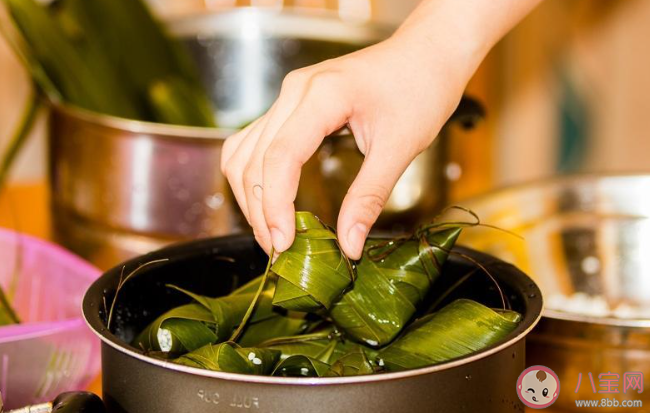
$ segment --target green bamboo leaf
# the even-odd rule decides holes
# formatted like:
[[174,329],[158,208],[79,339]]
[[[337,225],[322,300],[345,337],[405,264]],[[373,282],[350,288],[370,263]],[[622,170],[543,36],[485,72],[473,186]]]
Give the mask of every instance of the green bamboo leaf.
[[[196,294],[174,286],[170,287],[189,296],[196,302],[173,309],[162,315],[147,327],[134,341],[134,345],[146,351],[154,351],[171,352],[176,354],[194,350],[209,343],[216,343],[226,341],[234,329],[239,326],[258,289],[261,276],[234,291],[229,296],[212,298]],[[250,321],[238,343],[245,347],[252,347],[271,338],[296,335],[306,330],[311,323],[305,319],[305,313],[293,313],[283,314],[275,310],[271,304],[274,289],[272,283],[268,283],[262,293]]]
[[[186,351],[192,351],[206,344],[224,342],[229,338],[233,331],[240,323],[254,298],[254,293],[238,294],[214,298],[199,295],[175,286],[168,286],[192,298],[195,303],[174,308],[161,316],[148,326],[136,339],[134,344],[146,351],[181,352]],[[251,319],[253,323],[266,320],[276,316],[271,303],[272,299],[272,289],[263,292]],[[191,336],[197,334],[196,338]]]
[[357,346],[354,350],[344,355],[331,365],[330,369],[326,374],[326,376],[340,377],[372,374],[374,373],[374,369],[371,363],[362,347]]
[[[238,295],[250,293],[254,294],[258,291],[259,285],[263,280],[263,274],[238,287],[233,290],[230,294],[233,295]],[[274,288],[274,283],[270,282],[265,285],[265,290]]]
[[9,178],[10,173],[19,152],[26,143],[28,137],[36,120],[38,112],[41,107],[41,96],[36,92],[32,92],[28,99],[27,104],[24,110],[17,128],[12,135],[6,150],[0,159],[0,194],[4,188],[5,184]]
[[279,360],[280,354],[278,351],[268,349],[248,348],[242,348],[236,344],[231,342],[226,342],[218,344],[209,344],[199,349],[178,358],[174,362],[182,365],[216,371],[247,374],[267,375],[271,373]]
[[159,317],[144,330],[134,341],[135,346],[146,351],[156,351],[180,354],[195,350],[209,343],[214,343],[218,341],[217,331],[219,327],[211,311],[203,305],[197,303],[193,303],[172,309]]
[[176,77],[166,77],[168,78],[156,80],[152,83],[148,91],[149,104],[150,104],[154,117],[157,122],[181,125],[205,127],[217,127],[214,118],[214,112],[202,89],[197,89],[183,79]]
[[63,100],[59,90],[48,76],[45,70],[39,61],[32,55],[32,51],[26,42],[25,36],[19,32],[18,25],[14,23],[10,28],[9,25],[0,25],[0,33],[7,43],[7,44],[32,77],[35,89],[54,102],[59,102]]
[[[52,84],[42,86],[50,88],[53,83],[66,101],[88,109],[119,116],[138,117],[139,113],[137,106],[121,93],[120,77],[114,72],[108,72],[104,69],[108,58],[102,55],[100,50],[95,50],[90,58],[80,53],[59,24],[47,10],[33,0],[4,0],[16,25],[29,47],[28,54],[40,63],[40,68],[34,67],[35,73],[42,68]],[[36,80],[44,78],[40,75]]]
[[349,340],[345,340],[333,327],[329,327],[317,332],[293,336],[274,338],[258,345],[259,347],[277,350],[282,353],[281,358],[283,360],[293,356],[304,355],[319,360],[328,364],[334,363],[339,359],[357,348],[362,347],[366,352],[373,357],[379,354],[374,350],[367,347],[363,347]]
[[335,323],[343,329],[348,335],[373,347],[381,347],[392,341],[407,324],[439,275],[451,249],[455,243],[462,229],[458,226],[434,231],[428,231],[408,239],[394,240],[368,240],[363,257],[357,267],[357,278],[352,289],[346,293],[332,308],[330,314]]
[[500,341],[516,328],[520,320],[520,316],[516,312],[509,311],[497,312],[475,301],[464,299],[458,299],[437,312],[424,317],[408,327],[403,336],[399,338],[393,343],[379,352],[378,359],[378,365],[385,366],[388,371],[397,371],[423,367],[457,358],[480,350],[490,346]]
[[[255,297],[254,293],[239,294],[213,298],[199,295],[175,286],[168,286],[187,295],[210,311],[217,326],[217,335],[219,341],[225,341],[230,335],[235,328],[239,325]],[[251,322],[257,322],[269,319],[276,315],[272,305],[272,290],[267,289],[261,293],[260,298],[251,317]]]
[[250,323],[245,329],[237,343],[244,347],[254,347],[258,346],[262,343],[274,338],[279,337],[292,336],[300,334],[310,327],[311,322],[305,318],[305,314],[294,314],[292,313],[285,315],[277,313],[276,315],[264,320]]
[[314,358],[302,355],[296,355],[282,360],[276,367],[272,373],[273,376],[290,377],[324,377],[330,369],[330,365]]
[[190,57],[177,41],[171,38],[160,23],[156,20],[142,0],[60,0],[57,8],[66,11],[89,43],[110,58],[114,70],[121,74],[122,86],[124,90],[134,95],[143,110],[147,112],[147,120],[195,126],[214,126],[214,111],[199,79],[198,72]]
[[89,32],[106,54],[119,59],[115,62],[127,81],[137,85],[144,93],[152,80],[163,78],[169,75],[177,75],[198,85],[199,79],[196,69],[190,57],[177,41],[173,40],[162,25],[153,15],[143,0],[59,0],[58,7],[70,10],[83,28]]
[[20,319],[13,309],[3,290],[0,288],[0,327],[8,325],[18,324],[20,323]]
[[[306,331],[313,323],[305,318],[306,313],[288,312],[285,315],[275,310],[275,314],[269,318],[259,321],[252,320],[245,328],[242,335],[237,341],[242,347],[254,347],[263,342],[278,337],[291,336],[299,334]],[[255,294],[259,288],[260,282],[263,282],[263,276],[259,276],[234,290],[230,295]],[[274,294],[275,282],[268,282],[265,286],[265,292],[271,296]]]
[[311,213],[305,212],[296,212],[296,237],[293,245],[279,256],[271,269],[279,277],[273,300],[273,304],[289,310],[311,312],[330,308],[332,304],[350,285],[354,278],[354,272],[348,260],[341,252],[336,238],[336,234]]
[[[318,358],[324,354],[333,341],[332,329],[328,329],[316,333],[275,337],[258,345],[262,348],[268,348],[280,351],[282,353],[281,358],[283,360],[290,357],[298,355],[304,355],[314,358]],[[332,355],[332,351],[328,353],[328,359],[322,361],[326,362],[330,361],[329,357],[339,357],[345,354],[345,351],[340,351],[339,354]]]

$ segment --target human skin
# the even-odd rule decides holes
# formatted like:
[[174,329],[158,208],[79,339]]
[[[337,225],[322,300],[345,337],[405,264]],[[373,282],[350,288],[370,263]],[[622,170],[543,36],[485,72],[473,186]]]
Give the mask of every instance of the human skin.
[[346,124],[350,126],[359,149],[366,156],[361,169],[348,191],[338,217],[337,232],[343,252],[352,259],[360,258],[367,235],[383,208],[395,184],[412,160],[430,145],[456,107],[467,83],[490,48],[542,0],[424,0],[390,39],[354,53],[291,72],[284,80],[279,97],[267,113],[246,128],[227,139],[222,152],[221,167],[246,218],[253,229],[256,239],[268,253],[272,246],[277,254],[292,245],[295,233],[294,203],[298,188],[301,168],[319,147],[324,138]]

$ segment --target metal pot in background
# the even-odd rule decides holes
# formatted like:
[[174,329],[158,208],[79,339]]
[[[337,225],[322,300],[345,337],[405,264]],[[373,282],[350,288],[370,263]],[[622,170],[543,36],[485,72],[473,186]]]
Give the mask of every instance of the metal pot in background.
[[[462,203],[479,215],[482,221],[521,235],[524,240],[488,229],[477,228],[464,232],[461,242],[510,262],[533,277],[543,291],[546,305],[541,322],[528,338],[528,365],[540,364],[548,366],[558,374],[561,382],[560,396],[554,406],[563,411],[601,411],[602,407],[590,409],[575,406],[575,400],[610,398],[644,402],[635,412],[650,412],[650,394],[633,389],[623,392],[626,373],[650,375],[650,175],[577,175],[536,182],[502,190]],[[589,379],[591,374],[597,391],[602,390],[600,374],[618,374],[617,394],[595,395]],[[581,376],[581,387],[576,391]]]
[[52,221],[54,237],[60,243],[102,268],[107,268],[129,257],[151,251],[178,240],[228,233],[237,229],[237,212],[235,204],[229,198],[227,183],[219,169],[222,143],[229,131],[166,125],[127,120],[56,105],[50,115],[49,144]]
[[284,77],[293,70],[347,54],[385,39],[392,33],[392,28],[370,23],[355,23],[341,20],[336,13],[327,12],[303,14],[295,12],[251,7],[234,9],[230,11],[199,14],[167,21],[170,33],[184,43],[197,64],[204,84],[216,109],[216,116],[221,127],[238,128],[253,121],[268,109],[277,97]]
[[[167,413],[207,411],[234,412],[249,410],[265,413],[356,412],[360,413],[407,412],[475,412],[490,413],[523,412],[523,406],[517,396],[515,383],[525,364],[525,337],[539,320],[543,302],[538,287],[525,275],[514,267],[484,254],[465,249],[458,250],[489,269],[509,298],[513,309],[524,315],[521,324],[500,343],[471,355],[433,366],[404,372],[341,378],[292,378],[266,377],[199,370],[148,357],[128,343],[159,314],[188,301],[183,295],[171,292],[165,285],[170,283],[211,296],[227,294],[234,286],[243,284],[263,271],[267,259],[249,234],[204,240],[170,247],[132,260],[124,264],[127,272],[144,263],[163,258],[168,261],[145,268],[123,285],[115,305],[111,332],[106,327],[106,303],[112,303],[123,266],[110,270],[90,288],[84,300],[83,310],[88,324],[102,340],[103,396],[110,413]],[[477,273],[455,290],[445,303],[459,297],[471,298],[493,307],[501,306],[501,299],[489,277]],[[451,254],[445,268],[445,272],[436,285],[443,290],[456,284],[459,277],[475,269],[474,263]]]
[[[148,252],[177,241],[231,233],[246,228],[220,169],[221,145],[232,130],[183,127],[126,120],[62,106],[54,106],[49,127],[53,223],[56,240],[104,269],[128,258]],[[261,12],[254,9],[245,10],[184,19],[172,24],[173,31],[187,43],[200,64],[204,79],[219,110],[218,116],[235,124],[253,116],[269,105],[277,94],[284,75],[292,69],[381,40],[384,32],[367,25],[350,25],[333,18],[317,18],[285,13]],[[378,229],[399,230],[431,215],[446,203],[447,138],[444,129],[437,142],[415,160],[398,183],[378,224]],[[343,133],[328,139],[303,170],[297,202],[298,209],[311,210],[328,223],[335,223],[339,206],[363,159],[351,136]],[[483,108],[471,99],[463,99],[451,120],[469,128],[483,116]],[[297,48],[287,55],[287,44],[292,44]]]

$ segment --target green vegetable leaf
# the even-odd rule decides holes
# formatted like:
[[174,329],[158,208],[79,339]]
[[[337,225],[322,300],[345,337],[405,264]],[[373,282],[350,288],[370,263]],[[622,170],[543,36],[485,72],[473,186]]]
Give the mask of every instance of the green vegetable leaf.
[[364,255],[357,267],[357,278],[352,289],[346,293],[332,308],[330,314],[335,323],[343,329],[348,335],[373,347],[381,347],[393,340],[412,318],[418,306],[429,291],[433,282],[439,277],[450,250],[455,243],[462,229],[458,226],[434,231],[428,231],[412,238],[396,240],[368,240]]
[[273,304],[289,310],[311,312],[330,308],[335,300],[349,287],[354,278],[354,271],[349,261],[342,253],[338,245],[336,234],[311,213],[305,212],[296,212],[296,237],[293,245],[279,256],[271,269],[279,277],[273,300]]
[[397,371],[422,367],[454,359],[483,349],[500,341],[516,328],[521,318],[517,313],[510,311],[497,312],[475,301],[464,299],[459,299],[446,306],[439,311],[424,317],[408,327],[403,336],[399,338],[393,343],[379,352],[377,364],[385,366],[388,371]]
[[268,349],[248,348],[242,348],[236,344],[231,342],[226,342],[218,344],[209,344],[199,349],[178,358],[174,362],[182,365],[216,371],[247,374],[267,375],[271,373],[279,360],[280,354],[278,351]]

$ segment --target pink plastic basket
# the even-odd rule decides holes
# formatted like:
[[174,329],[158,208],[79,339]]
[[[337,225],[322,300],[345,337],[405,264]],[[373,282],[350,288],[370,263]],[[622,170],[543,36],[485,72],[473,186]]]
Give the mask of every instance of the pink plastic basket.
[[60,247],[44,241],[8,230],[0,229],[0,283],[7,292],[17,268],[18,274],[13,305],[22,322],[18,325],[0,327],[0,388],[7,409],[51,400],[61,392],[84,389],[98,374],[100,369],[99,342],[86,326],[81,315],[81,302],[86,289],[100,274],[100,270]]

